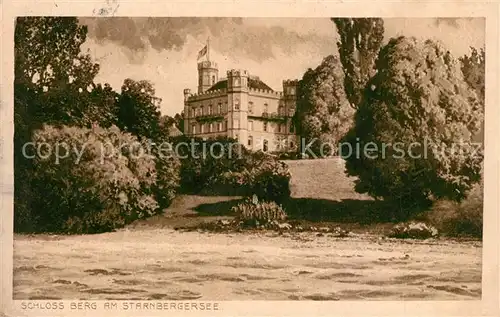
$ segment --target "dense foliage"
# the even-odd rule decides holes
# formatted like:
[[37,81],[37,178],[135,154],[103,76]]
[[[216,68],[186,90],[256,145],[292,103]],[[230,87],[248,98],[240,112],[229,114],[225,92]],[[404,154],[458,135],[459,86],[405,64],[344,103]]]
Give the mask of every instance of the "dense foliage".
[[159,108],[161,100],[155,96],[155,90],[152,84],[145,80],[139,81],[135,81],[131,79],[126,79],[123,84],[121,90],[118,103],[117,125],[121,130],[129,132],[136,136],[141,140],[148,139],[157,142],[163,139],[163,138],[168,131],[162,130],[162,125],[160,121],[161,115]]
[[[143,142],[145,148],[152,148],[145,144],[150,140],[154,142],[163,139],[166,133],[159,121],[158,100],[150,83],[146,81],[125,80],[120,94],[115,92],[108,84],[98,84],[94,82],[100,66],[93,63],[89,55],[81,52],[81,46],[86,40],[87,30],[76,18],[58,17],[23,17],[17,19],[15,31],[14,131],[14,190],[15,230],[34,231],[62,231],[91,232],[109,230],[135,218],[140,218],[169,205],[179,181],[179,163],[172,155],[160,156],[153,146],[150,159],[140,163],[147,169],[156,171],[148,186],[137,186],[137,180],[147,175],[136,175],[143,172],[130,162],[114,161],[105,166],[91,160],[100,156],[96,153],[96,142],[118,146],[117,142]],[[39,157],[27,158],[23,153],[23,146],[38,140],[47,140],[52,147],[58,141],[82,147],[89,142],[88,162],[74,168],[68,163],[55,164],[50,160],[44,160]],[[101,179],[97,178],[106,166],[116,168],[117,175],[124,171],[126,179],[119,189],[132,196],[127,204],[117,206],[113,194],[103,189],[99,195],[97,189],[109,185],[109,190],[113,190],[112,181],[105,177]],[[115,125],[135,136],[121,132],[117,129],[95,131],[86,129],[93,127],[109,128]],[[78,193],[80,185],[83,189],[82,193]],[[73,153],[67,161],[75,158]]]
[[161,210],[156,194],[161,192],[161,203],[166,204],[173,199],[176,186],[177,172],[174,161],[163,161],[161,170],[157,169],[156,156],[142,151],[137,139],[128,133],[124,133],[115,127],[109,129],[95,128],[91,129],[72,127],[55,128],[48,125],[36,132],[33,139],[36,149],[40,144],[59,145],[61,158],[57,161],[53,147],[51,156],[47,145],[40,147],[42,155],[35,155],[29,184],[30,198],[17,208],[16,229],[22,231],[40,231],[89,233],[106,231],[121,227],[131,221],[149,216]]
[[[461,66],[462,71],[464,75],[464,78],[471,88],[475,90],[482,103],[484,110],[485,102],[485,50],[483,49],[478,50],[472,47],[470,55],[465,55],[460,58]],[[480,131],[475,135],[474,140],[478,142],[484,142],[484,122],[483,120]]]
[[173,146],[178,152],[181,162],[181,190],[186,193],[210,192],[214,194],[230,194],[250,196],[255,194],[260,198],[267,200],[280,200],[290,197],[290,180],[291,176],[285,163],[281,162],[275,157],[263,152],[253,152],[248,150],[234,139],[222,137],[206,140],[182,136],[171,139]]
[[337,43],[340,58],[345,74],[344,86],[348,99],[352,106],[356,108],[361,102],[365,86],[368,81],[375,73],[375,60],[383,43],[384,35],[384,22],[382,18],[331,18],[336,26],[340,39]]
[[447,200],[440,200],[435,203],[432,208],[423,218],[436,227],[445,235],[450,236],[467,236],[471,237],[482,238],[483,230],[483,207],[484,195],[483,197],[484,186],[482,182],[474,185],[468,194],[467,198],[460,203]]
[[301,151],[311,157],[320,156],[329,156],[337,153],[338,146],[338,142],[347,132],[351,128],[355,111],[350,105],[345,93],[343,83],[344,79],[344,75],[340,61],[337,56],[327,56],[315,70],[309,69],[304,75],[302,79],[299,83],[299,92],[297,104],[297,110],[294,118],[297,129],[297,133],[305,140],[305,145],[309,145],[306,150],[304,147]]
[[472,136],[479,130],[483,116],[482,106],[476,94],[467,84],[461,72],[459,62],[438,43],[428,40],[422,43],[413,38],[399,37],[390,41],[381,51],[376,64],[377,73],[368,83],[363,100],[356,114],[354,127],[344,139],[355,150],[357,144],[362,151],[348,156],[346,160],[348,173],[359,177],[356,187],[357,192],[367,193],[376,198],[383,198],[394,203],[396,212],[400,215],[428,207],[432,200],[443,198],[459,201],[463,199],[473,184],[480,180],[482,155],[473,144]]

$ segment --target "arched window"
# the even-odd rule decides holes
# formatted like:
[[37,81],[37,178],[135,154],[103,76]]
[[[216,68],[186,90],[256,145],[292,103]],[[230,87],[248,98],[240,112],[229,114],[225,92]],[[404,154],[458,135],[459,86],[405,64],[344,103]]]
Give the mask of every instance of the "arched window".
[[209,105],[208,108],[208,115],[212,115],[212,105]]
[[217,111],[220,115],[222,112],[222,103],[218,103],[217,107]]

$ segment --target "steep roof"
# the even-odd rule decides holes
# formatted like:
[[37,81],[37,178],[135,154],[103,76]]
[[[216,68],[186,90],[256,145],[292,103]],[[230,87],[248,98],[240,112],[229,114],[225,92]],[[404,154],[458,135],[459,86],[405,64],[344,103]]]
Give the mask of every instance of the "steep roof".
[[[268,90],[273,91],[273,89],[269,87],[269,86],[259,79],[257,78],[249,78],[248,81],[249,88],[255,89]],[[207,91],[211,91],[223,89],[227,89],[228,84],[227,83],[227,79],[225,79],[218,82],[208,89]]]
[[169,127],[168,131],[168,135],[172,137],[183,135],[183,134],[175,125],[171,125],[173,126]]

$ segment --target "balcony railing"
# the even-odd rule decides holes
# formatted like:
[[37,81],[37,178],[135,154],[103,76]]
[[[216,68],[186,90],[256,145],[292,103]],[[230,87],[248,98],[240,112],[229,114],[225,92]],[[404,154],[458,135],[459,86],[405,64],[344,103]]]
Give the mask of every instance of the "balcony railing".
[[260,115],[248,115],[249,118],[260,120],[271,121],[277,121],[281,122],[286,121],[289,116],[285,115],[287,114],[273,113],[264,112]]
[[200,122],[209,122],[218,121],[224,119],[224,115],[222,114],[206,114],[202,115],[199,115],[195,117],[196,121]]

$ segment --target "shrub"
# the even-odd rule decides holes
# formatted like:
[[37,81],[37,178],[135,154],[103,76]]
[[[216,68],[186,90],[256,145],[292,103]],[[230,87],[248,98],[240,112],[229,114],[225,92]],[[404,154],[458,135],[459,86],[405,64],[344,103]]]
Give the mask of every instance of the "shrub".
[[[174,171],[174,164],[165,161],[162,163],[173,167],[164,166],[161,171],[157,170],[157,163],[153,155],[145,153],[140,155],[132,145],[137,145],[137,139],[130,134],[121,132],[118,128],[103,129],[99,128],[89,129],[70,127],[55,128],[47,125],[43,129],[36,131],[33,140],[35,144],[45,143],[52,145],[65,143],[70,150],[67,157],[56,163],[54,155],[44,158],[38,155],[33,159],[33,168],[30,178],[30,199],[28,203],[36,231],[87,233],[103,232],[124,226],[132,221],[152,215],[161,210],[155,196],[160,190],[164,190],[163,204],[172,199],[177,177]],[[110,148],[122,150],[111,155]],[[77,153],[81,152],[81,158]]]
[[[207,188],[219,194],[233,194],[247,196],[257,195],[258,199],[281,201],[290,197],[290,180],[291,176],[287,165],[273,156],[261,151],[255,152],[250,151],[233,139],[224,137],[207,140],[182,136],[171,139],[175,147],[182,143],[190,144],[194,142],[198,144],[194,149],[194,153],[190,153],[191,149],[185,146],[178,146],[181,158],[181,187],[183,192],[192,193],[197,193]],[[205,155],[202,151],[205,147]],[[209,151],[213,147],[213,152]]]
[[394,238],[411,239],[425,239],[437,236],[438,234],[438,230],[432,226],[422,222],[410,221],[412,222],[402,223],[398,224],[393,227],[391,232],[389,236]]
[[289,198],[291,193],[290,186],[291,175],[287,165],[273,157],[262,152],[255,152],[247,156],[244,168],[241,172],[234,172],[230,171],[222,174],[222,182],[229,186],[242,188],[241,192],[246,196],[256,195],[260,199],[272,201],[282,202]]
[[483,184],[478,184],[470,191],[467,198],[460,203],[447,200],[441,200],[435,203],[431,210],[424,216],[429,222],[435,226],[444,234],[450,236],[469,236],[481,238],[483,230]]
[[279,205],[275,202],[271,201],[259,201],[255,194],[252,198],[248,198],[243,202],[231,208],[233,212],[237,213],[237,220],[241,221],[245,224],[254,226],[255,225],[263,225],[275,221],[284,221],[287,217],[285,212],[281,205]]
[[[220,178],[224,172],[233,171],[238,171],[243,169],[243,162],[242,157],[247,155],[248,151],[240,144],[236,140],[225,137],[221,137],[214,139],[204,140],[200,138],[183,136],[171,138],[171,142],[178,153],[181,160],[180,183],[182,191],[188,193],[197,193],[203,189],[220,183]],[[196,146],[191,146],[191,144],[196,144]],[[183,145],[188,144],[188,146]]]

